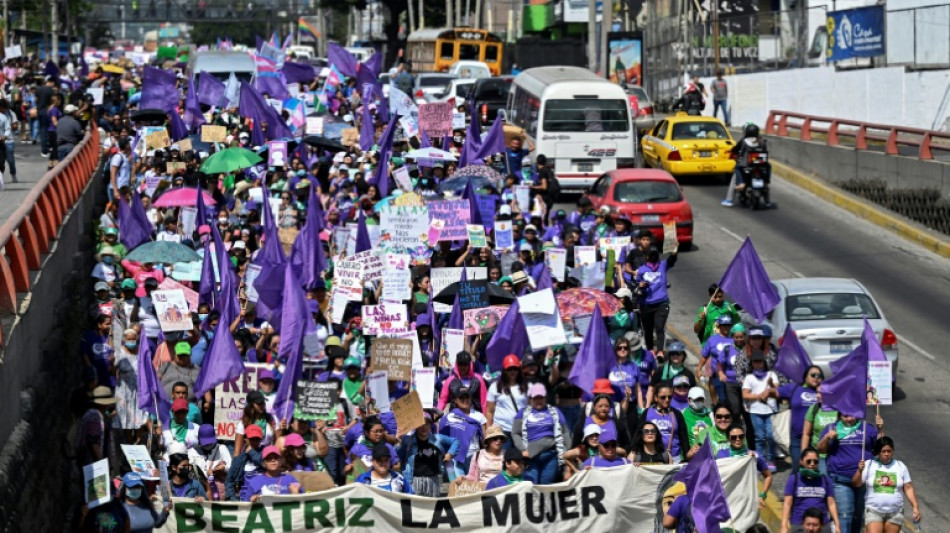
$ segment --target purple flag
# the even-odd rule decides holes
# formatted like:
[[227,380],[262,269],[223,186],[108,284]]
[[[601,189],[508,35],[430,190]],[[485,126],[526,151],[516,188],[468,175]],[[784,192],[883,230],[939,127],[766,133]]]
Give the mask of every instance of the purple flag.
[[365,215],[363,210],[361,207],[359,210],[358,227],[357,232],[355,252],[358,253],[369,250],[372,248],[371,240],[366,225]]
[[139,104],[139,109],[158,109],[167,112],[174,110],[179,105],[179,95],[176,85],[176,77],[174,73],[150,66],[145,66],[142,78],[142,95]]
[[536,285],[535,292],[539,292],[548,289],[555,290],[550,268],[546,262],[539,262],[540,267],[536,281]]
[[216,296],[216,309],[220,312],[222,317],[227,316],[232,319],[240,314],[240,304],[237,296],[237,292],[239,284],[235,273],[232,269],[232,265],[225,246],[216,226],[212,226],[212,238],[215,245],[215,251],[217,258],[220,280],[220,286]]
[[204,303],[214,307],[215,281],[216,278],[214,268],[214,262],[212,256],[213,252],[211,249],[211,239],[204,243],[204,254],[202,259],[201,278],[199,281],[199,303]]
[[882,347],[871,325],[865,316],[863,320],[864,324],[864,328],[862,334],[862,341],[866,342],[868,346],[868,361],[888,361]]
[[710,442],[707,438],[697,453],[682,470],[675,475],[674,479],[683,483],[686,487],[686,492],[691,504],[691,512],[694,524],[698,533],[721,533],[720,523],[731,521],[731,514],[717,465],[712,453]]
[[281,281],[283,277],[284,266],[287,261],[280,242],[277,229],[272,212],[265,197],[265,201],[262,205],[264,242],[263,246],[253,264],[261,266],[262,270],[260,274],[254,282],[254,286],[258,293],[258,314],[279,330],[281,319]]
[[275,73],[268,73],[259,71],[255,77],[254,84],[255,88],[262,94],[268,94],[272,99],[283,100],[291,96],[287,89],[285,84],[279,72]]
[[305,296],[290,264],[286,263],[282,271],[283,283],[281,293],[281,310],[282,322],[279,328],[280,340],[278,352],[278,360],[285,362],[285,369],[275,394],[273,413],[280,419],[290,421],[293,414],[295,384],[302,374],[303,354],[303,339],[309,323],[312,319],[309,314]]
[[469,179],[463,192],[462,198],[469,200],[470,224],[475,225],[484,225],[484,224],[479,207],[477,196],[474,190],[471,179]]
[[268,104],[256,90],[245,82],[240,82],[239,114],[247,118],[251,118],[255,122],[266,123],[268,127],[264,131],[265,137],[269,140],[292,138],[293,134],[276,112],[274,108]]
[[260,122],[255,120],[252,125],[250,138],[251,142],[251,146],[256,146],[258,147],[266,145],[266,140],[263,133],[261,129]]
[[463,145],[459,161],[459,168],[478,162],[477,154],[481,147],[481,133],[479,123],[479,116],[473,99],[470,103],[470,121],[464,144]]
[[155,368],[152,363],[152,354],[148,342],[144,335],[140,335],[139,340],[137,368],[137,391],[138,395],[137,402],[138,408],[143,410],[152,415],[156,415],[164,427],[170,427],[170,418],[171,404],[162,385],[157,376]]
[[[120,233],[120,239],[123,245],[130,251],[142,244],[151,240],[151,233],[152,229],[147,220],[147,215],[144,221],[136,216],[134,205],[130,207],[123,197],[120,197],[118,208],[118,222]],[[138,203],[141,207],[141,202],[138,198],[137,193],[133,192],[133,203]]]
[[390,178],[389,165],[391,154],[393,147],[394,137],[399,116],[394,114],[384,130],[380,139],[379,145],[379,149],[381,156],[378,164],[375,170],[372,183],[376,183],[381,199],[389,196],[389,186]]
[[728,267],[719,283],[720,288],[727,294],[747,312],[759,321],[763,321],[767,315],[780,301],[779,295],[770,280],[754,248],[751,240],[748,236]]
[[205,117],[202,113],[197,97],[194,83],[191,83],[186,94],[184,116],[183,121],[190,131],[196,131],[202,125],[206,123]]
[[89,68],[87,63],[84,58],[84,56],[80,55],[80,76],[84,78],[88,77],[89,73]]
[[195,396],[200,397],[220,384],[240,377],[245,370],[241,355],[236,346],[229,325],[237,317],[229,315],[234,310],[229,310],[221,314],[219,325],[214,332],[204,360],[194,385]]
[[202,71],[197,75],[197,98],[199,103],[210,106],[220,106],[225,95],[226,87],[224,83],[209,73]]
[[341,46],[335,43],[329,43],[327,47],[328,64],[335,66],[338,71],[348,77],[356,77],[358,62],[357,58],[352,54]]
[[788,324],[781,341],[781,345],[778,351],[774,370],[786,376],[791,381],[797,383],[803,380],[805,371],[812,365],[810,358],[800,342],[790,324]]
[[866,396],[868,376],[869,344],[863,336],[860,344],[848,355],[830,364],[833,375],[822,382],[819,389],[822,395],[822,404],[838,411],[842,414],[856,417],[861,419],[865,418],[866,408]]
[[370,150],[375,143],[375,128],[374,119],[371,113],[369,101],[364,98],[361,105],[361,111],[360,132],[359,141],[360,149],[365,152]]
[[320,236],[323,226],[323,212],[318,198],[315,193],[316,186],[311,183],[307,211],[306,223],[294,241],[291,253],[291,262],[294,266],[296,275],[304,288],[310,290],[318,286],[325,285],[324,280],[319,276],[327,269],[327,263]]
[[[449,321],[447,327],[451,329],[464,329],[464,316],[460,304],[460,299],[457,291],[454,300],[452,310],[449,317]],[[467,268],[463,267],[459,283],[460,284],[467,282]]]
[[316,78],[317,74],[314,68],[310,64],[288,61],[281,67],[281,71],[284,75],[285,79],[288,84],[295,83],[310,83]]
[[185,123],[180,115],[174,109],[169,112],[171,134],[170,132],[171,141],[178,141],[188,136],[188,127]]
[[360,70],[366,69],[374,78],[380,75],[382,64],[382,55],[377,51],[372,54],[372,56],[360,64]]
[[574,365],[568,380],[570,382],[584,391],[590,392],[596,379],[607,378],[610,368],[617,362],[614,353],[598,304],[594,309],[588,330],[579,349]]
[[486,347],[486,361],[491,372],[501,370],[504,357],[509,354],[515,354],[520,359],[529,346],[527,332],[516,300],[510,307],[500,322]]
[[481,145],[475,155],[475,161],[470,161],[470,163],[483,163],[486,158],[498,153],[504,153],[506,150],[505,141],[505,137],[501,115],[498,115],[490,129],[483,140]]
[[49,59],[44,66],[44,74],[50,77],[54,80],[58,80],[60,75],[60,70],[56,64],[56,63]]

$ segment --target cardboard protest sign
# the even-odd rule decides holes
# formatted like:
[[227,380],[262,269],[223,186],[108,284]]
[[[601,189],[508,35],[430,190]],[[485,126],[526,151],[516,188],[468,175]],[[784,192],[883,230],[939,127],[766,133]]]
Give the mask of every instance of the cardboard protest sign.
[[[192,235],[196,229],[197,217],[197,209],[194,207],[180,207],[180,222],[183,235]],[[206,222],[202,221],[202,225]]]
[[347,299],[351,301],[362,301],[363,282],[362,279],[362,266],[354,261],[342,260],[337,262],[333,278],[333,286],[335,291],[340,294],[345,294]]
[[187,167],[185,162],[177,162],[173,161],[166,163],[166,172],[169,174],[173,174],[186,171]]
[[288,146],[287,141],[271,141],[267,143],[268,145],[268,166],[279,167],[286,167],[288,163]]
[[317,471],[292,471],[287,473],[292,475],[301,486],[301,493],[310,493],[323,491],[331,489],[336,486],[332,478],[327,472]]
[[485,491],[488,482],[483,482],[473,481],[463,476],[464,477],[459,477],[449,484],[448,491],[448,497],[453,498],[472,495],[481,493]]
[[618,257],[622,251],[629,245],[631,240],[629,236],[623,237],[604,237],[599,239],[599,249],[602,254],[606,255],[608,250],[613,250]]
[[183,138],[175,143],[178,144],[180,152],[183,154],[189,151],[193,151],[192,139],[188,138]]
[[201,271],[202,263],[198,261],[196,262],[190,262],[186,263],[180,262],[173,265],[173,270],[171,274],[172,278],[179,281],[189,281],[196,282],[201,280]]
[[225,142],[227,135],[227,129],[225,126],[203,125],[201,127],[201,142]]
[[464,322],[464,333],[467,335],[477,335],[483,333],[488,333],[494,330],[508,311],[508,307],[500,306],[490,306],[485,308],[471,309],[463,311]]
[[245,270],[245,277],[244,284],[245,294],[248,300],[255,303],[258,301],[258,293],[253,284],[262,271],[262,266],[248,263]]
[[406,331],[408,327],[405,305],[381,303],[376,305],[366,305],[362,306],[362,326],[364,335],[379,335],[385,333],[393,333]]
[[413,368],[411,388],[413,392],[417,393],[423,408],[428,409],[434,408],[436,373],[436,369],[432,367],[426,367],[424,368]]
[[103,105],[104,91],[104,87],[89,87],[85,89],[87,94],[88,95],[93,97],[93,105]]
[[299,229],[295,228],[278,228],[278,236],[285,254],[290,257],[294,241],[299,233]]
[[120,447],[132,471],[141,475],[143,479],[152,480],[156,480],[160,479],[159,472],[147,450],[146,446],[142,445],[130,445],[122,444]]
[[442,330],[442,339],[441,353],[445,359],[443,366],[454,367],[457,354],[465,349],[465,334],[463,329],[456,329],[446,328]]
[[494,230],[495,248],[501,250],[513,248],[513,243],[512,222],[509,220],[496,220],[494,223]]
[[453,105],[448,102],[442,102],[438,103],[429,103],[419,105],[419,112],[418,123],[419,129],[427,134],[430,138],[437,137],[441,137],[452,134],[453,124]]
[[383,413],[390,412],[390,399],[388,389],[388,377],[386,371],[383,370],[379,371],[372,371],[366,375],[366,390],[372,404],[378,412]]
[[460,112],[453,112],[452,117],[452,126],[453,130],[464,130],[466,126],[465,114]]
[[323,135],[324,129],[324,121],[323,117],[306,117],[305,128],[306,134],[313,135]]
[[471,246],[475,248],[482,248],[487,247],[487,240],[484,226],[477,224],[468,224],[467,227],[468,239]]
[[378,338],[373,341],[371,348],[371,362],[373,371],[386,371],[388,381],[411,381],[413,347],[411,341],[403,339],[385,338]]
[[592,265],[597,262],[597,251],[595,246],[574,246],[575,256],[575,266],[583,266]]
[[471,281],[459,281],[457,293],[461,310],[466,310],[486,307],[490,304],[488,290],[487,282],[483,280],[475,280]]
[[108,458],[83,466],[83,484],[85,501],[89,509],[93,508],[106,503],[112,499],[112,493],[109,481],[109,463]]
[[189,288],[169,277],[167,277],[159,284],[158,288],[161,290],[181,290],[187,303],[188,309],[192,312],[196,312],[198,304],[198,300],[199,296],[197,292]]
[[869,361],[869,369],[868,376],[870,381],[867,391],[867,405],[892,405],[893,400],[892,379],[892,369],[890,361]]
[[352,261],[360,264],[362,279],[365,281],[374,281],[382,279],[382,273],[384,269],[383,259],[378,250],[373,249],[358,253],[347,257],[347,261]]
[[20,45],[14,45],[9,47],[5,47],[4,52],[4,57],[7,59],[13,59],[18,58],[22,56],[22,50]]
[[158,290],[152,292],[152,300],[155,307],[155,311],[162,331],[168,332],[175,331],[190,331],[194,328],[188,304],[183,291],[179,289],[171,290]]
[[418,126],[416,122],[411,115],[407,115],[400,118],[399,122],[407,138],[416,136],[419,132]]
[[[433,295],[436,295],[453,283],[461,280],[462,267],[446,267],[444,268],[432,268],[430,274],[430,281]],[[476,280],[487,279],[487,267],[466,267],[467,280]],[[434,310],[438,313],[446,313],[451,312],[452,306],[437,302],[433,303]]]
[[146,149],[163,149],[170,146],[170,139],[166,130],[163,128],[149,134],[146,138]]
[[347,294],[334,289],[331,294],[330,306],[331,322],[334,324],[342,324],[345,316],[346,309],[350,300]]
[[530,211],[531,203],[531,191],[530,186],[519,186],[521,185],[515,187],[515,197],[520,210],[526,212]]
[[221,440],[234,440],[236,432],[236,424],[241,421],[246,402],[246,395],[252,391],[259,390],[258,373],[269,366],[265,364],[246,363],[244,373],[239,377],[216,386],[214,394],[215,407],[214,412],[214,425],[217,438]]
[[359,129],[355,128],[347,128],[342,130],[342,138],[341,143],[345,146],[353,146],[357,144],[359,140]]
[[581,315],[576,315],[572,317],[574,331],[574,335],[581,337],[586,336],[588,330],[592,319],[592,314],[585,314]]
[[168,462],[160,459],[158,462],[158,468],[160,476],[160,483],[159,483],[162,500],[164,505],[169,505],[171,502],[171,486],[168,473]]
[[446,222],[437,240],[441,241],[468,240],[467,225],[471,222],[471,218],[469,200],[465,199],[459,200],[445,200],[433,201],[428,203],[428,212],[430,221],[437,219]]
[[397,425],[397,432],[396,437],[400,438],[419,427],[425,424],[424,411],[417,391],[412,391],[403,397],[391,402],[390,408],[395,417]]
[[677,238],[676,225],[675,221],[663,222],[664,235],[663,248],[662,253],[667,254],[671,254],[677,252],[679,244]]
[[337,384],[333,382],[314,382],[306,380],[298,380],[296,384],[295,409],[294,416],[308,420],[321,419],[325,420],[334,419],[338,402]]

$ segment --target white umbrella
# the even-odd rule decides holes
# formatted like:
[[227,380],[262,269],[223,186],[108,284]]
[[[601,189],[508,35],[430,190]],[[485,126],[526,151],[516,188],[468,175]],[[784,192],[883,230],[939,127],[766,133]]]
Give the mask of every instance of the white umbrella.
[[421,148],[407,153],[405,157],[416,160],[425,159],[436,161],[457,161],[457,158],[450,152],[435,148]]

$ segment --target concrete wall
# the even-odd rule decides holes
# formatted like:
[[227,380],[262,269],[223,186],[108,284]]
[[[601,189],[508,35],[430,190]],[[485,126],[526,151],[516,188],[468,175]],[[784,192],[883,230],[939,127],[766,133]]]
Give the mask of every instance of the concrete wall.
[[54,241],[51,251],[42,258],[42,271],[33,274],[35,281],[32,291],[25,298],[5,341],[0,364],[0,461],[0,531],[11,532],[62,531],[64,518],[74,502],[67,498],[74,464],[66,456],[73,436],[67,434],[73,421],[69,404],[70,394],[79,383],[80,361],[79,342],[85,327],[85,310],[91,290],[88,274],[93,266],[93,248],[92,224],[101,212],[104,201],[104,181],[98,171],[64,222],[58,239]]
[[826,181],[833,183],[855,179],[868,180],[885,180],[890,188],[928,188],[939,189],[945,198],[950,198],[950,164],[941,162],[921,160],[915,157],[894,156],[872,151],[859,151],[849,147],[830,147],[818,142],[804,142],[796,139],[769,137],[768,142],[771,157],[806,173],[813,174]]
[[[948,117],[947,110],[937,116],[946,93],[950,90],[950,70],[905,72],[903,67],[896,67],[843,71],[836,71],[831,66],[730,76],[726,76],[729,86],[729,102],[734,126],[752,121],[763,126],[771,109],[869,122],[931,129],[936,120],[937,129],[943,129]],[[712,101],[709,97],[706,114],[712,114]]]

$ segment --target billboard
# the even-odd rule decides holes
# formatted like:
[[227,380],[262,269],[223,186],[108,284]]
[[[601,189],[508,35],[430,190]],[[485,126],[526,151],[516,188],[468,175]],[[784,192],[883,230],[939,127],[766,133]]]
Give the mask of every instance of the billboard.
[[860,8],[830,12],[827,19],[828,40],[827,59],[830,63],[853,58],[878,56],[885,55],[885,43],[884,4]]
[[643,45],[642,34],[638,32],[609,32],[608,37],[608,80],[617,83],[643,85],[643,68],[642,55]]

